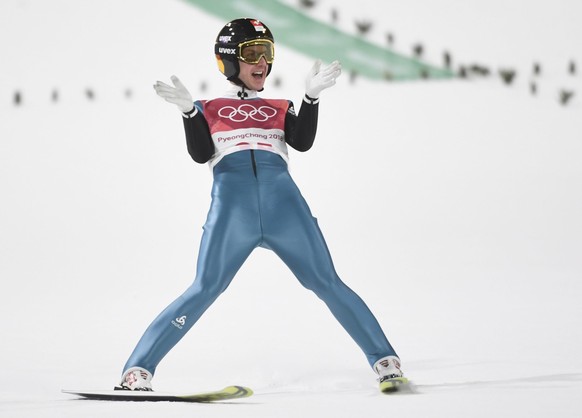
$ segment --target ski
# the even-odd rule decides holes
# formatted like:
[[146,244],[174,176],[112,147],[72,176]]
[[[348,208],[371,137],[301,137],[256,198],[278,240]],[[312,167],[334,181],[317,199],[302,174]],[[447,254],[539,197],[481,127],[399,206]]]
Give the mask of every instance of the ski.
[[409,386],[409,380],[404,377],[398,377],[389,379],[380,382],[380,392],[387,394],[399,391]]
[[151,402],[183,402],[204,403],[222,401],[245,398],[250,396],[254,393],[250,388],[239,386],[228,386],[221,390],[197,393],[169,393],[149,391],[114,390],[92,391],[62,390],[63,393],[79,396],[84,399],[111,401]]

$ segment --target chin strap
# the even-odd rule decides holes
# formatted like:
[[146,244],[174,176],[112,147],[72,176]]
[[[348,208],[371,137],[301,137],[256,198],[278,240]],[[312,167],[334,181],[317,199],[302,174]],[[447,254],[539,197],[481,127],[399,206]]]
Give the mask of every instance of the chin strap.
[[248,94],[245,90],[246,87],[244,85],[240,86],[243,87],[237,93],[238,97],[242,100],[246,99],[248,96]]

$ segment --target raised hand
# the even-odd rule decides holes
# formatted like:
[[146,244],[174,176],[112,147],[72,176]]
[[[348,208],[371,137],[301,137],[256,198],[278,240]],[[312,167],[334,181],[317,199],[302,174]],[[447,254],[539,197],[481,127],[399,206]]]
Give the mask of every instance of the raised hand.
[[154,85],[155,90],[158,95],[168,102],[176,105],[182,113],[188,113],[194,108],[192,97],[187,89],[177,77],[174,74],[171,79],[173,86],[167,84],[160,81],[157,81]]
[[341,74],[341,65],[337,60],[322,68],[322,64],[321,60],[316,60],[306,79],[306,94],[311,98],[318,98],[320,94],[323,90],[335,85],[337,77]]

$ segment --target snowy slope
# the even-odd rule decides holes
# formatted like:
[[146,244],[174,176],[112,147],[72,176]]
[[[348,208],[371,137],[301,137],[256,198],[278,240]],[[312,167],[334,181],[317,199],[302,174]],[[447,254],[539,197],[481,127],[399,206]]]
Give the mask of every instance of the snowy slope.
[[[0,5],[0,43],[3,59],[0,81],[0,358],[4,359],[0,384],[0,415],[14,417],[118,416],[125,414],[145,416],[344,417],[387,415],[406,417],[579,416],[582,411],[581,309],[582,241],[582,103],[578,95],[566,108],[556,101],[557,89],[568,83],[582,95],[582,75],[568,77],[563,71],[571,55],[582,66],[579,26],[574,18],[581,10],[577,1],[514,1],[511,8],[497,1],[387,2],[360,1],[358,10],[343,9],[341,23],[349,31],[348,12],[356,17],[385,16],[384,27],[395,30],[399,49],[419,38],[435,51],[449,47],[457,59],[518,67],[523,75],[509,88],[496,79],[429,83],[381,84],[343,78],[334,89],[323,92],[317,144],[308,154],[292,153],[292,173],[319,220],[342,278],[366,300],[402,357],[406,374],[416,382],[416,395],[386,397],[378,394],[364,357],[315,296],[304,290],[273,254],[257,249],[231,286],[160,366],[154,383],[159,390],[211,389],[234,383],[253,386],[255,397],[229,405],[117,404],[72,401],[60,388],[111,387],[134,344],[154,316],[192,281],[202,224],[208,208],[211,177],[209,170],[192,162],[186,152],[179,114],[153,94],[152,83],[176,73],[198,98],[218,95],[226,88],[209,51],[221,22],[178,1],[4,0]],[[297,53],[280,47],[272,75],[283,79],[282,88],[269,84],[265,94],[301,101],[303,76],[312,63]],[[527,85],[532,61],[544,62],[540,97],[530,97]],[[354,156],[349,146],[353,138],[366,142],[366,154]],[[332,2],[322,1],[314,13],[325,19]],[[12,105],[15,90],[22,91],[22,105]],[[93,102],[84,97],[88,87],[96,93]],[[56,104],[49,99],[55,88],[60,94]]]

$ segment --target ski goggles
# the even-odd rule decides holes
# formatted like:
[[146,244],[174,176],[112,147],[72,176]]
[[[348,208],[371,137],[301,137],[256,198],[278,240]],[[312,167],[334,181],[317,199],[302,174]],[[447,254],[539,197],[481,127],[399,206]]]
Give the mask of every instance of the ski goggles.
[[267,63],[268,64],[272,64],[274,60],[274,43],[267,39],[260,39],[243,42],[238,47],[238,59],[248,64],[257,64],[264,57]]

